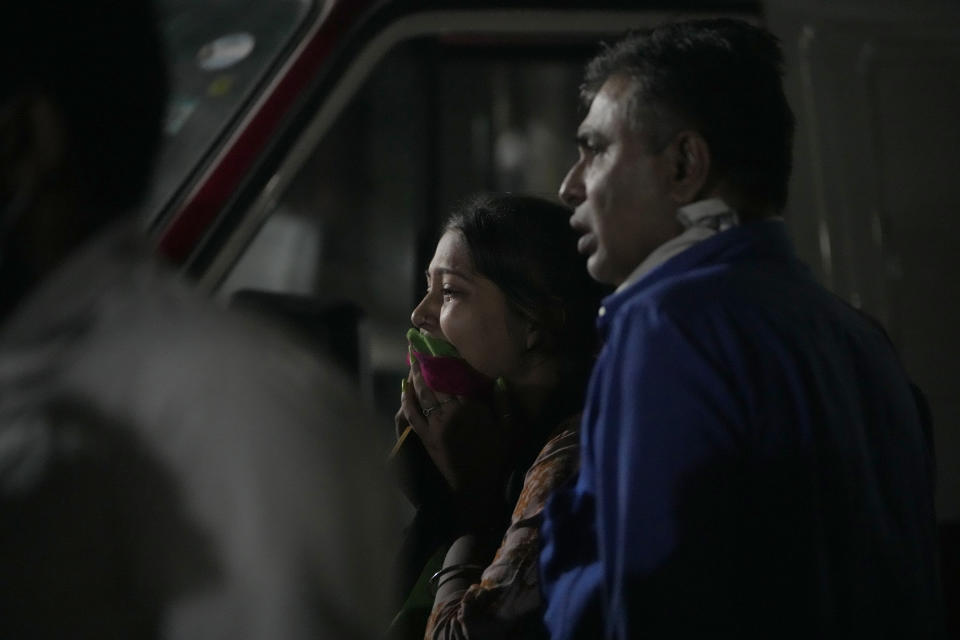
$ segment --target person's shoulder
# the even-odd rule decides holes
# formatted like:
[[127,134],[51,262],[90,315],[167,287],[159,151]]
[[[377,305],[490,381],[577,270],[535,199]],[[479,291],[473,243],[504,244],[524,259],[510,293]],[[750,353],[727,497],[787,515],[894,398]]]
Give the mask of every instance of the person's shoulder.
[[[83,256],[42,288],[14,324],[6,328],[0,348],[0,391],[15,390],[25,405],[0,416],[0,488],[14,473],[31,487],[45,487],[52,477],[105,478],[125,492],[112,509],[140,518],[142,504],[151,508],[142,519],[144,529],[167,532],[171,514],[155,511],[155,478],[170,478],[176,491],[170,500],[209,545],[223,574],[204,592],[218,595],[206,605],[188,604],[197,613],[184,624],[231,616],[250,622],[269,619],[289,630],[268,594],[278,588],[285,593],[304,593],[336,593],[344,616],[377,609],[388,583],[378,571],[389,563],[383,537],[399,529],[372,432],[374,424],[357,389],[330,361],[294,342],[263,321],[224,309],[133,244]],[[137,558],[149,558],[151,568],[181,567],[178,544],[138,535],[129,542]],[[23,429],[4,428],[5,415],[23,420]],[[54,414],[57,398],[70,399],[70,405]],[[82,492],[102,503],[102,493],[92,488]],[[305,616],[299,603],[283,610]],[[0,393],[0,408],[15,395]],[[27,407],[24,390],[37,395]]]
[[733,288],[737,285],[729,265],[709,265],[658,278],[654,283],[640,282],[616,294],[620,299],[614,301],[611,322],[617,325],[643,326],[649,331],[665,325],[686,325],[690,323],[699,324],[726,306],[725,301],[737,295]]
[[[106,399],[114,393],[117,401],[140,413],[146,423],[167,422],[180,413],[176,406],[192,407],[193,413],[207,413],[210,422],[231,423],[234,434],[245,428],[262,431],[263,424],[272,424],[276,430],[323,420],[328,438],[341,431],[336,425],[363,424],[365,413],[353,400],[357,396],[343,372],[321,354],[296,341],[265,320],[223,308],[166,276],[156,276],[151,285],[134,292],[119,292],[114,311],[101,319],[71,367],[72,381]],[[181,414],[184,421],[192,422],[197,418]]]
[[580,442],[579,425],[582,414],[578,413],[561,421],[552,433],[534,461],[527,471],[524,484],[528,499],[532,495],[540,495],[538,502],[541,508],[548,493],[568,480],[580,466]]
[[[87,400],[92,406],[129,424],[146,440],[175,447],[195,446],[209,451],[250,449],[250,455],[264,456],[252,450],[271,438],[274,447],[285,448],[294,457],[331,455],[331,449],[351,450],[371,423],[347,377],[330,361],[289,338],[267,322],[220,306],[154,257],[134,235],[118,232],[89,247],[44,285],[5,336],[17,344],[56,344],[44,365],[54,373],[63,392]],[[320,424],[327,446],[315,446]]]
[[853,307],[820,284],[800,261],[743,260],[722,263],[704,264],[659,280],[651,286],[623,292],[629,296],[618,307],[613,323],[614,330],[621,340],[655,341],[663,339],[666,333],[673,338],[694,343],[700,348],[708,348],[720,341],[736,346],[747,340],[767,339],[774,342],[786,341],[807,343],[819,336],[834,339],[843,334],[876,349],[890,342],[881,324]]
[[567,417],[559,422],[548,438],[547,442],[542,449],[539,457],[551,454],[558,451],[568,450],[571,448],[579,448],[579,428],[582,417],[582,413],[578,412]]

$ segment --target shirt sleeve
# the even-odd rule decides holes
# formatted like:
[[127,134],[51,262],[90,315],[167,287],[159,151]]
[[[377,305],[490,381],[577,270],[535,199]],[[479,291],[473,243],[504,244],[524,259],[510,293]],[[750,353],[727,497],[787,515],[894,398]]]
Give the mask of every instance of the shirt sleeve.
[[[738,496],[737,450],[742,444],[743,407],[737,389],[736,364],[727,357],[727,346],[737,339],[715,310],[691,309],[672,314],[655,307],[638,305],[612,324],[605,355],[597,378],[585,442],[590,449],[592,482],[595,492],[598,553],[603,575],[603,595],[607,637],[626,638],[653,631],[668,630],[710,607],[718,586],[703,583],[702,575],[726,575],[727,559],[715,553],[732,540]],[[704,547],[697,544],[706,536],[712,541]]]
[[574,476],[579,460],[579,435],[576,429],[579,416],[565,422],[554,437],[544,447],[526,474],[523,487],[511,519],[511,523],[491,564],[485,569],[480,582],[444,602],[435,605],[427,624],[426,638],[433,639],[535,637],[536,630],[543,628],[540,617],[542,602],[538,580],[539,534],[543,508],[550,493]]

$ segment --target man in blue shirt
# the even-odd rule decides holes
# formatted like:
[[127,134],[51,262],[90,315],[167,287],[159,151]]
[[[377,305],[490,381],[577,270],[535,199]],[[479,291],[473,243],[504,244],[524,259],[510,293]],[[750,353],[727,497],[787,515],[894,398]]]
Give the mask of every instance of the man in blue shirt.
[[575,210],[571,220],[592,277],[618,287],[600,308],[598,324],[605,341],[590,384],[582,428],[582,467],[577,484],[554,496],[545,513],[541,562],[547,624],[553,638],[687,637],[693,632],[723,637],[935,637],[943,633],[933,498],[933,464],[928,415],[881,327],[818,286],[794,255],[781,218],[790,170],[793,118],[781,88],[782,56],[777,40],[765,30],[729,19],[670,24],[627,36],[589,63],[582,94],[589,111],[578,131],[580,157],[563,182],[559,195]]

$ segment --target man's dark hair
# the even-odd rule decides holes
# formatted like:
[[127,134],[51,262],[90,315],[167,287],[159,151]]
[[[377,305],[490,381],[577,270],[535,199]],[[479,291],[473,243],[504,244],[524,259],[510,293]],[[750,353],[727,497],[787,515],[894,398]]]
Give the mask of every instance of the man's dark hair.
[[653,150],[663,149],[677,132],[686,128],[698,131],[708,143],[716,176],[724,181],[753,207],[784,209],[792,160],[794,117],[782,89],[783,58],[778,39],[766,30],[734,19],[708,19],[671,23],[632,33],[603,51],[588,64],[580,94],[588,106],[608,78],[621,75],[635,81],[628,112],[635,127],[641,123]]
[[480,194],[468,200],[454,211],[443,227],[444,231],[455,230],[462,234],[468,246],[475,270],[493,282],[504,294],[509,304],[521,314],[538,322],[544,342],[537,347],[544,353],[562,355],[567,364],[569,380],[574,387],[585,382],[596,353],[595,320],[600,301],[606,290],[589,277],[583,257],[577,251],[577,234],[568,224],[570,210],[560,205],[537,197],[505,194]]
[[62,119],[65,131],[66,163],[75,176],[75,198],[91,217],[112,215],[136,203],[143,194],[159,142],[167,91],[166,67],[152,3],[147,0],[26,0],[5,3],[0,24],[0,105],[20,94],[38,94],[48,99]]

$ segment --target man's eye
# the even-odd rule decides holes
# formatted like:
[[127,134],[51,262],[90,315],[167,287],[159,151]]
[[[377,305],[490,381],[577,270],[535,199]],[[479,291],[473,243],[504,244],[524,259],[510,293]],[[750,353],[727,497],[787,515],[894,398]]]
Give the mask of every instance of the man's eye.
[[601,153],[605,150],[605,146],[601,143],[596,141],[588,141],[586,145],[588,153],[592,155],[596,155]]
[[453,298],[457,296],[460,292],[453,288],[446,286],[442,287],[442,294],[445,299]]
[[580,154],[581,160],[588,160],[600,155],[604,152],[604,148],[599,144],[591,142],[584,142],[580,147]]

